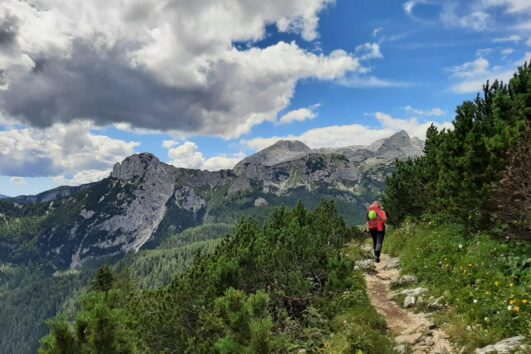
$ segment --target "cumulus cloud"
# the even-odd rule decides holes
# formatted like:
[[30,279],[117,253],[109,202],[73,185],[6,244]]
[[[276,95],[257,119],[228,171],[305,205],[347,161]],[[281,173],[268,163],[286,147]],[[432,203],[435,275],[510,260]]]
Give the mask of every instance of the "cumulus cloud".
[[408,113],[413,116],[422,117],[436,116],[435,117],[446,115],[444,114],[448,113],[444,110],[440,108],[433,108],[429,110],[422,110],[408,105],[404,107],[403,108],[407,114]]
[[67,122],[77,119],[90,120],[101,126],[115,123],[125,127],[158,130],[171,130],[184,135],[201,134],[233,138],[246,133],[254,126],[268,120],[273,121],[289,104],[298,81],[305,79],[338,80],[348,73],[363,70],[354,54],[339,50],[326,54],[316,54],[300,48],[296,43],[279,42],[264,48],[237,49],[233,42],[254,42],[265,38],[267,25],[276,25],[279,31],[299,34],[303,39],[312,40],[318,37],[319,12],[335,1],[331,0],[257,1],[230,0],[210,1],[132,1],[106,4],[106,11],[100,11],[98,3],[88,1],[44,0],[31,4],[14,0],[5,0],[0,11],[1,23],[10,23],[1,27],[6,49],[0,48],[0,111],[34,126],[47,127],[57,122]]
[[0,175],[27,177],[50,176],[57,176],[77,173],[88,170],[109,171],[114,163],[132,154],[139,143],[135,142],[128,142],[111,138],[107,136],[94,134],[91,130],[92,126],[87,123],[76,122],[68,124],[56,124],[46,129],[32,128],[16,128],[0,131]]
[[225,169],[232,169],[236,163],[242,160],[246,155],[242,152],[230,156],[228,155],[219,155],[208,158],[205,158],[203,154],[195,143],[187,141],[179,145],[175,142],[169,146],[169,141],[165,141],[166,145],[162,145],[168,149],[168,156],[170,160],[169,163],[177,167],[195,169],[214,171]]
[[451,129],[451,123],[419,122],[416,118],[406,119],[395,118],[387,114],[380,112],[373,114],[381,126],[377,128],[371,128],[360,124],[340,125],[311,129],[299,135],[278,136],[267,138],[257,138],[246,140],[242,140],[241,143],[253,150],[261,150],[273,144],[279,140],[299,140],[306,144],[312,148],[333,147],[341,147],[353,145],[367,145],[379,139],[385,138],[401,130],[406,130],[410,136],[418,137],[424,139],[427,128],[432,124],[441,129],[444,128]]
[[313,119],[317,117],[317,112],[314,111],[319,108],[321,104],[316,104],[306,108],[302,108],[290,111],[283,115],[278,119],[278,124],[289,124],[295,122],[300,122]]

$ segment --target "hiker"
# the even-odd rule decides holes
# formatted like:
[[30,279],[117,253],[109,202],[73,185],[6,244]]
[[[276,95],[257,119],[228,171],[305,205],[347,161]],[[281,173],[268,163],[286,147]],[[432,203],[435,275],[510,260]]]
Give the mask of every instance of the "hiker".
[[367,229],[371,236],[373,241],[373,247],[375,260],[378,264],[380,261],[380,256],[385,235],[385,225],[387,218],[386,214],[382,205],[379,201],[374,201],[370,206],[368,210],[367,217],[368,222],[367,225]]

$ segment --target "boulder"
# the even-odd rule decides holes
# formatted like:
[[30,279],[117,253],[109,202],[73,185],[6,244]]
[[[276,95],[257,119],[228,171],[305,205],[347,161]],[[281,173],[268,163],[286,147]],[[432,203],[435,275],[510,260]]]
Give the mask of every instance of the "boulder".
[[402,344],[398,345],[393,348],[394,352],[398,353],[399,354],[406,354],[407,352],[407,346],[405,344]]
[[404,275],[400,276],[396,279],[392,281],[391,281],[390,285],[393,287],[400,286],[417,283],[418,280],[416,276],[412,275]]
[[410,289],[405,289],[399,292],[400,295],[411,296],[417,297],[418,296],[423,294],[427,292],[427,289],[425,288],[420,287],[416,288]]
[[354,269],[357,270],[361,270],[365,272],[373,272],[375,269],[374,261],[371,259],[367,259],[365,260],[357,261],[356,260]]
[[399,258],[390,258],[387,263],[384,267],[385,270],[396,269],[398,269],[400,265],[400,261]]
[[[482,348],[475,349],[475,354],[507,354],[517,352],[518,349],[524,349],[522,344],[525,340],[525,336],[516,336],[514,337],[510,337],[491,345],[486,346]],[[526,349],[531,349],[530,347]]]
[[403,306],[407,308],[409,307],[413,307],[415,305],[416,301],[415,297],[410,295],[409,295],[405,297],[404,304]]

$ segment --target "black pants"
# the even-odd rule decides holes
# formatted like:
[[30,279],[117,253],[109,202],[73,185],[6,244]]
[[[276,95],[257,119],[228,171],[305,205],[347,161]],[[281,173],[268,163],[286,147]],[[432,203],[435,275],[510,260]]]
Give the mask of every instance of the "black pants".
[[373,242],[373,246],[374,254],[376,258],[379,258],[381,253],[382,248],[385,235],[385,229],[384,231],[370,230],[370,232]]

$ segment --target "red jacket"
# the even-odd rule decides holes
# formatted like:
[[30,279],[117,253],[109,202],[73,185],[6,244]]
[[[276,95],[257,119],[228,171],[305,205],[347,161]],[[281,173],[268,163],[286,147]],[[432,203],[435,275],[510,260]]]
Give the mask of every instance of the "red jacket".
[[385,231],[384,230],[387,217],[386,216],[385,211],[384,211],[380,209],[375,205],[371,205],[368,212],[372,211],[372,210],[376,212],[378,217],[374,220],[368,220],[368,226],[369,230]]

